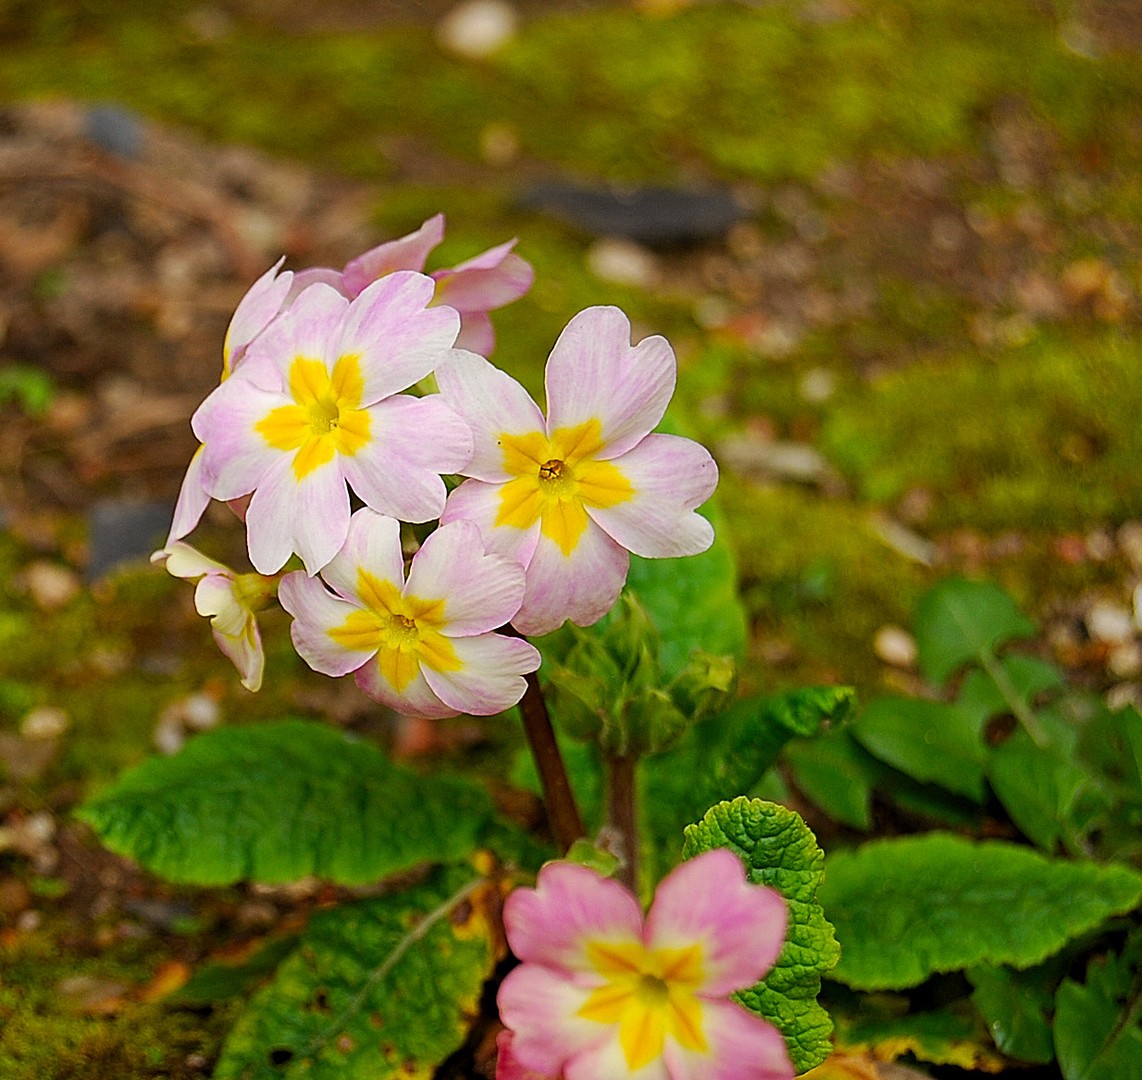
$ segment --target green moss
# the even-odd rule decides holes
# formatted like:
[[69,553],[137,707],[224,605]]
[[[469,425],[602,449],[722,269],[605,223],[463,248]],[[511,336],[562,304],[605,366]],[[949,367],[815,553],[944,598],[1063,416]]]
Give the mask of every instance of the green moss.
[[1136,421],[1142,409],[1142,384],[1136,376],[1142,359],[1142,342],[1113,332],[1081,337],[1043,336],[1018,349],[982,356],[970,354],[894,372],[837,401],[822,431],[827,454],[853,478],[862,496],[874,502],[891,502],[915,485],[938,493],[932,526],[972,525],[987,530],[1007,528],[1081,529],[1142,514],[1142,491],[1137,482],[1137,465],[1142,456],[1142,429]]

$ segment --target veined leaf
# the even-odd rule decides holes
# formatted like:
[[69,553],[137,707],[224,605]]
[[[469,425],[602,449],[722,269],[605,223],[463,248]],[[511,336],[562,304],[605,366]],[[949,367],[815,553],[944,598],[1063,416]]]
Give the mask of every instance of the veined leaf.
[[921,672],[932,684],[941,685],[965,662],[991,657],[999,644],[1033,635],[1036,628],[1002,589],[991,583],[952,578],[941,582],[923,595],[917,605],[915,620],[915,635]]
[[966,975],[973,986],[972,1001],[986,1022],[997,1047],[1010,1057],[1026,1062],[1046,1064],[1054,1059],[1052,1032],[1048,1014],[1052,1008],[1051,985],[1044,979],[1042,967],[1022,972],[1005,967],[977,967],[969,970]]
[[1060,985],[1056,994],[1054,1036],[1059,1065],[1065,1080],[1122,1080],[1137,1076],[1142,1060],[1142,1003],[1139,999],[1138,976],[1132,973],[1128,955],[1111,955],[1093,960],[1088,966],[1085,985],[1069,979]]
[[478,784],[453,776],[422,777],[389,761],[379,749],[314,722],[284,721],[239,728],[223,728],[194,737],[176,756],[146,760],[81,807],[76,814],[93,829],[107,848],[174,882],[222,886],[242,879],[278,884],[311,875],[342,884],[363,884],[426,862],[459,860],[507,825],[496,818],[488,794]]
[[751,882],[775,887],[785,898],[790,912],[787,938],[774,969],[757,985],[736,995],[743,1005],[780,1028],[784,1037],[795,1069],[799,1074],[823,1062],[829,1053],[832,1022],[817,1001],[821,976],[837,962],[838,950],[834,932],[815,896],[821,880],[824,857],[811,831],[796,813],[776,804],[740,798],[712,807],[700,822],[686,827],[683,848],[684,860],[715,847],[725,847],[741,857]]
[[856,742],[849,730],[832,730],[820,738],[805,742],[793,742],[785,749],[785,758],[791,769],[794,781],[802,793],[838,821],[857,829],[868,830],[872,827],[871,803],[873,787],[891,771]]
[[832,978],[858,989],[904,988],[919,984],[932,974],[983,964],[1025,967],[1038,963],[1062,947],[1069,939],[1096,926],[1110,916],[1133,908],[1142,898],[1142,876],[1127,867],[1051,859],[1029,848],[1002,842],[975,843],[943,832],[921,836],[873,841],[854,851],[831,855],[819,896],[844,951]]
[[498,885],[478,877],[470,867],[439,868],[430,879],[415,888],[315,914],[294,953],[284,961],[272,983],[256,994],[227,1040],[214,1077],[221,1080],[429,1080],[439,1063],[461,1045],[477,1009],[482,987],[502,952],[495,926],[501,897]]

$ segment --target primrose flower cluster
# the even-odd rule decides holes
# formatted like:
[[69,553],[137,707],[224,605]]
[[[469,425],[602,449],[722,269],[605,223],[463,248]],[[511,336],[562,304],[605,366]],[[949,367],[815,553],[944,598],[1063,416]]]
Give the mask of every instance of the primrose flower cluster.
[[[615,307],[594,307],[575,315],[554,346],[546,370],[547,417],[518,383],[486,360],[495,342],[488,313],[527,293],[533,269],[505,243],[451,269],[422,273],[430,251],[443,239],[444,217],[437,215],[412,234],[370,250],[341,269],[267,270],[238,304],[224,342],[222,380],[191,418],[200,445],[184,478],[167,546],[154,557],[177,576],[197,580],[196,605],[251,691],[261,684],[263,660],[255,615],[274,595],[293,618],[291,639],[310,667],[334,676],[351,674],[365,694],[409,716],[493,715],[517,702],[541,657],[520,635],[546,634],[568,620],[587,626],[609,611],[625,582],[630,556],[667,557],[699,553],[712,543],[712,528],[696,511],[717,485],[717,468],[706,450],[690,440],[653,433],[673,392],[677,368],[671,347],[659,336],[631,345],[629,320]],[[253,574],[239,574],[204,557],[184,542],[211,500],[226,502],[244,519]],[[405,567],[400,524],[439,523]],[[463,478],[450,494],[443,476]],[[422,392],[431,375],[439,391]]]

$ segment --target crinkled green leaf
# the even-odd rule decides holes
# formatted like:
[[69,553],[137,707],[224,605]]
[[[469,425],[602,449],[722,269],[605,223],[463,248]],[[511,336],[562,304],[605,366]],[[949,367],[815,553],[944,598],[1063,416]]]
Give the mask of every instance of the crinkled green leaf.
[[282,963],[274,980],[255,995],[227,1040],[214,1077],[221,1080],[428,1080],[441,1061],[461,1045],[476,1014],[483,985],[498,959],[497,934],[490,926],[498,907],[499,888],[464,866],[438,869],[426,882],[412,889],[318,913],[311,920],[296,951]]
[[814,737],[823,726],[844,723],[856,697],[849,687],[810,687],[772,696],[738,701],[722,714],[693,728],[681,743],[668,752],[645,759],[642,765],[643,804],[646,809],[646,830],[651,847],[644,855],[654,878],[661,877],[677,861],[679,832],[714,803],[748,793],[774,764],[790,739]]
[[1028,967],[1060,949],[1067,940],[1136,905],[1142,897],[1142,876],[1123,866],[1053,860],[1031,849],[1004,842],[977,843],[945,833],[871,841],[855,851],[831,855],[819,896],[843,948],[841,962],[830,977],[859,989],[903,988],[919,984],[932,974],[983,964]]
[[878,758],[918,781],[937,783],[948,790],[978,802],[985,798],[984,765],[987,755],[983,740],[980,719],[954,705],[893,695],[878,698],[870,703],[850,730],[857,741]]
[[423,777],[393,764],[380,750],[323,725],[301,721],[282,721],[241,728],[222,728],[196,736],[175,756],[146,760],[81,807],[77,815],[93,828],[105,846],[171,881],[205,885],[229,884],[243,879],[269,883],[292,881],[311,875],[343,884],[367,883],[427,861],[447,861],[462,858],[506,825],[496,819],[487,792],[477,784],[457,777]]
[[919,665],[924,676],[936,685],[941,685],[967,661],[992,656],[999,644],[1033,635],[1036,628],[1002,589],[992,583],[952,578],[940,582],[921,597],[916,607],[915,632]]
[[830,731],[818,739],[804,742],[793,742],[786,747],[784,755],[798,789],[809,799],[836,820],[857,829],[868,830],[872,827],[871,803],[874,785],[890,771],[857,743],[847,729]]
[[1054,1036],[1059,1066],[1065,1080],[1125,1080],[1142,1075],[1142,987],[1126,956],[1111,955],[1092,960],[1088,966],[1085,985],[1069,979],[1061,984],[1056,994]]
[[817,1001],[822,975],[837,963],[838,949],[834,933],[815,895],[821,880],[824,857],[812,833],[796,813],[776,804],[740,798],[711,807],[699,823],[686,826],[682,854],[685,860],[714,847],[726,847],[744,860],[751,882],[772,886],[784,895],[789,909],[789,927],[786,941],[775,967],[759,984],[736,995],[744,1006],[778,1026],[785,1038],[795,1070],[800,1074],[822,1062],[829,1055],[832,1021]]
[[1039,968],[1022,972],[1006,967],[977,967],[969,970],[966,975],[973,986],[972,1001],[981,1014],[996,1045],[1003,1053],[1016,1060],[1033,1063],[1050,1063],[1054,1058],[1053,1038],[1048,1014],[1052,1007],[1051,987],[1044,982]]

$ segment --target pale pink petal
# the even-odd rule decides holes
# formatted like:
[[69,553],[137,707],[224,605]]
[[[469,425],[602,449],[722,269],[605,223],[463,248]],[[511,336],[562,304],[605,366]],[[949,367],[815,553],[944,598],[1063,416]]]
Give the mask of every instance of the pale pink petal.
[[[349,301],[332,287],[323,283],[316,283],[303,290],[288,309],[270,323],[262,333],[250,343],[241,366],[242,375],[265,389],[287,390],[290,369],[295,357],[321,360],[331,371],[337,339],[346,316]],[[279,374],[274,382],[274,370]]]
[[505,470],[500,440],[504,433],[517,436],[546,430],[543,415],[525,390],[518,382],[483,358],[472,353],[456,353],[436,370],[436,380],[442,397],[471,427],[474,440],[474,452],[464,474],[488,482],[503,482],[512,478]]
[[348,295],[343,285],[341,272],[331,268],[321,267],[312,267],[295,272],[290,290],[285,299],[283,308],[288,308],[301,292],[313,285],[319,283],[327,285],[348,299]]
[[516,562],[497,555],[486,555],[479,528],[471,522],[458,521],[441,526],[430,535],[413,558],[405,594],[426,597],[438,597],[445,600],[446,634],[450,637],[465,637],[493,630],[508,623],[519,608],[525,589],[523,566]]
[[[508,942],[514,954],[527,966],[538,964],[557,969],[565,981],[574,973],[587,985],[602,985],[603,979],[595,971],[587,955],[587,944],[592,941],[633,942],[642,939],[642,914],[635,896],[617,881],[605,878],[589,868],[569,862],[558,861],[545,864],[540,870],[535,888],[518,888],[509,895],[504,907],[504,921]],[[518,1026],[505,1018],[504,1023],[516,1031]]]
[[203,485],[202,466],[204,447],[200,445],[192,457],[182,483],[174,511],[171,528],[167,540],[167,546],[184,537],[194,530],[210,502],[210,497]]
[[[559,1076],[567,1059],[600,1041],[612,1038],[616,1027],[581,1018],[577,1014],[590,992],[589,984],[575,985],[565,974],[538,964],[522,964],[509,972],[499,989],[497,999],[501,1020],[513,1033],[513,1053],[523,1067],[545,1075]],[[612,1080],[611,1075],[601,1074],[594,1080]],[[612,1075],[616,1078],[625,1075],[620,1072]]]
[[293,618],[291,637],[297,651],[311,668],[327,675],[340,676],[356,670],[368,662],[375,653],[368,650],[350,650],[333,640],[328,632],[344,625],[348,617],[360,607],[331,595],[317,578],[311,578],[300,571],[284,575],[279,586],[279,600],[282,606]]
[[427,684],[441,701],[459,713],[482,716],[494,715],[519,703],[527,686],[522,674],[537,670],[541,661],[540,654],[533,646],[518,638],[487,633],[469,637],[448,638],[461,666],[459,670],[437,671],[424,664],[422,671]]
[[436,271],[430,275],[437,282],[436,303],[455,307],[462,315],[472,312],[488,312],[517,300],[530,289],[534,281],[534,271],[530,264],[520,257],[509,253],[514,244],[514,240],[490,250],[452,269]]
[[241,683],[248,691],[256,693],[261,687],[264,671],[264,653],[259,630],[255,620],[251,614],[242,633],[236,636],[225,635],[217,630],[213,630],[213,637],[220,650],[234,665],[240,676]]
[[284,257],[256,280],[239,302],[230,321],[224,340],[223,351],[224,372],[230,372],[237,365],[250,342],[264,329],[286,304],[293,282],[293,274],[288,271],[277,274],[284,262]]
[[773,1025],[731,1001],[702,1001],[702,1027],[709,1049],[704,1052],[685,1049],[669,1037],[663,1055],[671,1080],[792,1080],[795,1074],[783,1037]]
[[611,609],[625,583],[629,567],[629,552],[614,541],[598,526],[590,521],[570,556],[565,556],[559,546],[541,533],[526,573],[527,586],[522,607],[511,623],[518,631],[529,636],[545,634],[558,628],[567,618],[579,626],[593,625]]
[[605,1025],[603,1029],[609,1032],[609,1038],[597,1042],[570,1058],[565,1065],[563,1073],[565,1080],[600,1080],[620,1077],[624,1080],[672,1080],[662,1056],[654,1058],[641,1068],[636,1070],[630,1069],[618,1038],[618,1025]]
[[540,1073],[526,1067],[520,1062],[513,1049],[514,1036],[512,1032],[505,1029],[497,1037],[497,1056],[495,1080],[560,1080],[560,1075]]
[[225,502],[253,492],[267,471],[283,457],[283,451],[273,448],[255,428],[274,409],[293,402],[280,392],[272,392],[254,386],[246,377],[246,365],[241,370],[216,388],[199,407],[192,418],[192,427],[200,441],[205,444],[199,469],[203,487],[213,497]]
[[754,985],[775,964],[784,942],[788,916],[784,899],[774,890],[748,883],[741,859],[728,850],[718,847],[676,867],[659,885],[646,922],[646,941],[649,948],[675,948],[701,941],[705,979],[699,993],[717,997]]
[[400,537],[400,523],[394,519],[364,508],[352,514],[345,544],[338,553],[320,572],[325,582],[345,599],[359,599],[360,570],[364,570],[377,579],[390,582],[400,592],[404,584],[403,556]]
[[190,545],[177,541],[151,555],[151,562],[156,565],[161,563],[171,575],[181,579],[194,579],[210,574],[228,574],[232,576],[232,571],[223,564],[207,557]]
[[547,364],[545,379],[549,432],[597,420],[601,423],[605,449],[597,456],[606,459],[625,453],[660,423],[675,386],[676,361],[669,343],[660,336],[648,337],[632,348],[630,344],[631,327],[625,315],[616,307],[591,307],[573,317],[558,339]]
[[617,542],[637,555],[653,558],[688,556],[706,550],[713,542],[713,528],[707,520],[692,511],[712,495],[718,479],[717,465],[707,450],[695,441],[668,435],[649,435],[631,450],[612,462],[634,488],[633,497],[609,507],[587,507],[588,514]]
[[253,566],[262,574],[276,573],[294,551],[300,556],[309,574],[315,574],[333,558],[344,543],[348,530],[350,515],[349,498],[339,460],[335,459],[315,469],[299,482],[294,475],[290,456],[280,454],[279,459],[262,478],[251,500],[246,519],[248,549]]
[[440,519],[442,524],[464,520],[473,522],[480,530],[486,551],[501,555],[526,566],[532,557],[539,538],[539,521],[526,530],[510,526],[496,526],[495,521],[501,505],[502,486],[469,479],[449,494]]
[[398,270],[422,271],[429,253],[442,241],[444,233],[444,214],[437,214],[423,223],[419,230],[373,248],[347,263],[342,274],[345,286],[350,295],[357,295],[377,279]]
[[356,684],[369,697],[403,715],[428,719],[441,719],[458,715],[458,711],[442,702],[431,690],[422,673],[418,673],[399,694],[380,672],[379,664],[373,659],[357,670],[355,677]]
[[423,274],[400,271],[374,282],[351,302],[336,349],[337,355],[355,355],[361,357],[361,371],[365,380],[363,405],[369,405],[409,387],[424,378],[449,356],[459,330],[460,316],[449,307],[427,307],[433,298],[434,282]]
[[491,355],[495,346],[495,332],[491,320],[487,314],[478,312],[462,313],[460,332],[454,345],[455,349],[475,353],[485,357]]
[[461,470],[471,453],[471,434],[466,424],[436,395],[420,398],[398,395],[379,402],[367,410],[371,418],[372,440],[354,454],[340,457],[344,473],[355,493],[372,509],[408,522],[421,522],[440,517],[447,492],[440,475]]

